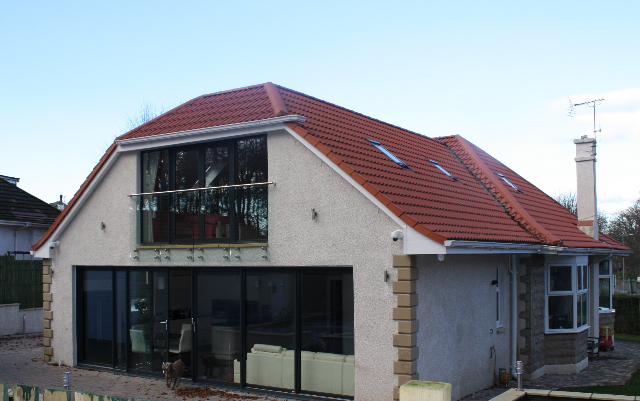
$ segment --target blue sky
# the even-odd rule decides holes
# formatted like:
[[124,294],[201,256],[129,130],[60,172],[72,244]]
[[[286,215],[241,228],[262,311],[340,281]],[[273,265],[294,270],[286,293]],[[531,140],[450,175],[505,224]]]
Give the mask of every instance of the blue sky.
[[127,116],[136,114],[144,101],[168,109],[199,95],[270,81],[429,136],[461,134],[551,195],[576,189],[573,139],[593,134],[592,109],[582,106],[574,118],[566,117],[569,96],[575,103],[605,97],[596,115],[603,132],[598,134],[598,205],[609,212],[628,206],[640,197],[640,46],[640,3],[631,1],[501,2],[357,2],[211,1],[0,2],[0,174],[21,177],[19,187],[50,203],[62,194],[68,202],[116,135],[123,133]]

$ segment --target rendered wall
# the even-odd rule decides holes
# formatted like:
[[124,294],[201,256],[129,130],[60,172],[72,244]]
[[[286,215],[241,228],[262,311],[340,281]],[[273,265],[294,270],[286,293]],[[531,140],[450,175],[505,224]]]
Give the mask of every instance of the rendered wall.
[[[510,313],[509,306],[510,292],[507,254],[497,255],[447,255],[441,263],[436,256],[419,256],[417,262],[419,273],[417,291],[419,300],[417,317],[419,321],[418,342],[419,351],[418,368],[420,380],[452,383],[452,399],[456,400],[474,392],[494,385],[494,369],[509,369],[510,354]],[[496,279],[496,268],[501,270],[501,328],[496,328],[496,288],[491,281]]]
[[[153,250],[141,251],[138,261],[132,258],[136,242],[135,210],[128,194],[138,192],[138,153],[122,155],[61,236],[53,257],[52,304],[54,318],[52,322],[54,359],[77,363],[73,339],[75,331],[72,266],[209,266],[213,269],[217,266],[352,266],[354,271],[356,400],[391,400],[394,385],[393,362],[396,357],[392,342],[396,327],[391,314],[396,301],[390,287],[395,273],[392,267],[392,254],[402,253],[402,243],[391,241],[390,233],[400,227],[337,173],[287,132],[277,132],[268,135],[269,177],[277,185],[269,187],[269,239],[266,259],[262,258],[262,248],[242,248],[239,258],[222,259],[220,248],[204,249],[202,260],[188,261],[185,250],[173,250],[169,261],[153,259]],[[383,279],[384,269],[392,275],[386,283]],[[311,219],[311,208],[318,212],[317,219]]]
[[20,309],[20,304],[0,304],[0,311],[0,336],[14,334],[33,333],[42,333],[43,327],[43,321],[42,317],[43,313],[43,308]]
[[[31,246],[43,235],[47,228],[35,228],[33,227],[23,228],[23,226],[0,225],[0,255],[10,251],[10,252],[19,251],[27,252],[31,251]],[[25,255],[24,259],[28,260],[31,259],[31,255]],[[23,256],[18,254],[17,259],[22,260]]]

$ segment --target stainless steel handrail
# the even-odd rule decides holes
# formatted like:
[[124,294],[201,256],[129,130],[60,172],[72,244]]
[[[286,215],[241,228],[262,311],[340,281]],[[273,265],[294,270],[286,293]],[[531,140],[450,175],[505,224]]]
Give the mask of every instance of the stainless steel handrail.
[[193,192],[210,190],[215,189],[224,189],[244,187],[263,186],[272,185],[276,184],[273,182],[261,182],[263,183],[240,184],[221,186],[213,187],[197,188],[180,190],[176,190],[157,192],[140,193],[134,194],[129,194],[128,197],[151,195],[156,195],[176,193]]

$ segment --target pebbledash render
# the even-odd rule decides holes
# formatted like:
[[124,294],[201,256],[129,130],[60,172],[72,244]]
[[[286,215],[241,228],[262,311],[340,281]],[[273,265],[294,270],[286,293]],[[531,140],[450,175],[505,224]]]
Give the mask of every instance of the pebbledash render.
[[460,136],[426,137],[274,84],[269,83],[200,96],[117,138],[53,226],[33,248],[36,256],[45,258],[45,358],[69,365],[95,366],[144,375],[161,375],[161,362],[181,359],[187,366],[186,376],[195,382],[240,388],[372,400],[398,399],[398,387],[410,379],[449,382],[454,400],[493,385],[501,369],[514,375],[515,360],[523,360],[527,377],[579,371],[587,366],[587,337],[597,335],[601,319],[611,319],[611,255],[628,255],[630,249],[599,233],[595,220],[595,140],[587,138],[576,139],[579,189],[583,214],[573,215],[526,180]]

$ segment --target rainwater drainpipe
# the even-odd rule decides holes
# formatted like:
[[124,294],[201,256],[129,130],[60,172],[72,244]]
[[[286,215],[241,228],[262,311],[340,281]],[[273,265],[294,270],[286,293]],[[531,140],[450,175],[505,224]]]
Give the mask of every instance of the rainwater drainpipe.
[[14,231],[14,256],[17,256],[17,243],[18,231],[21,230],[28,228],[30,223],[27,222],[23,227],[17,228]]
[[516,369],[517,349],[517,315],[518,317],[517,308],[517,279],[516,254],[509,254],[509,268],[511,288],[510,294],[511,302],[510,308],[511,316],[510,320],[511,336],[511,356],[510,365],[511,375],[515,380],[517,377]]

